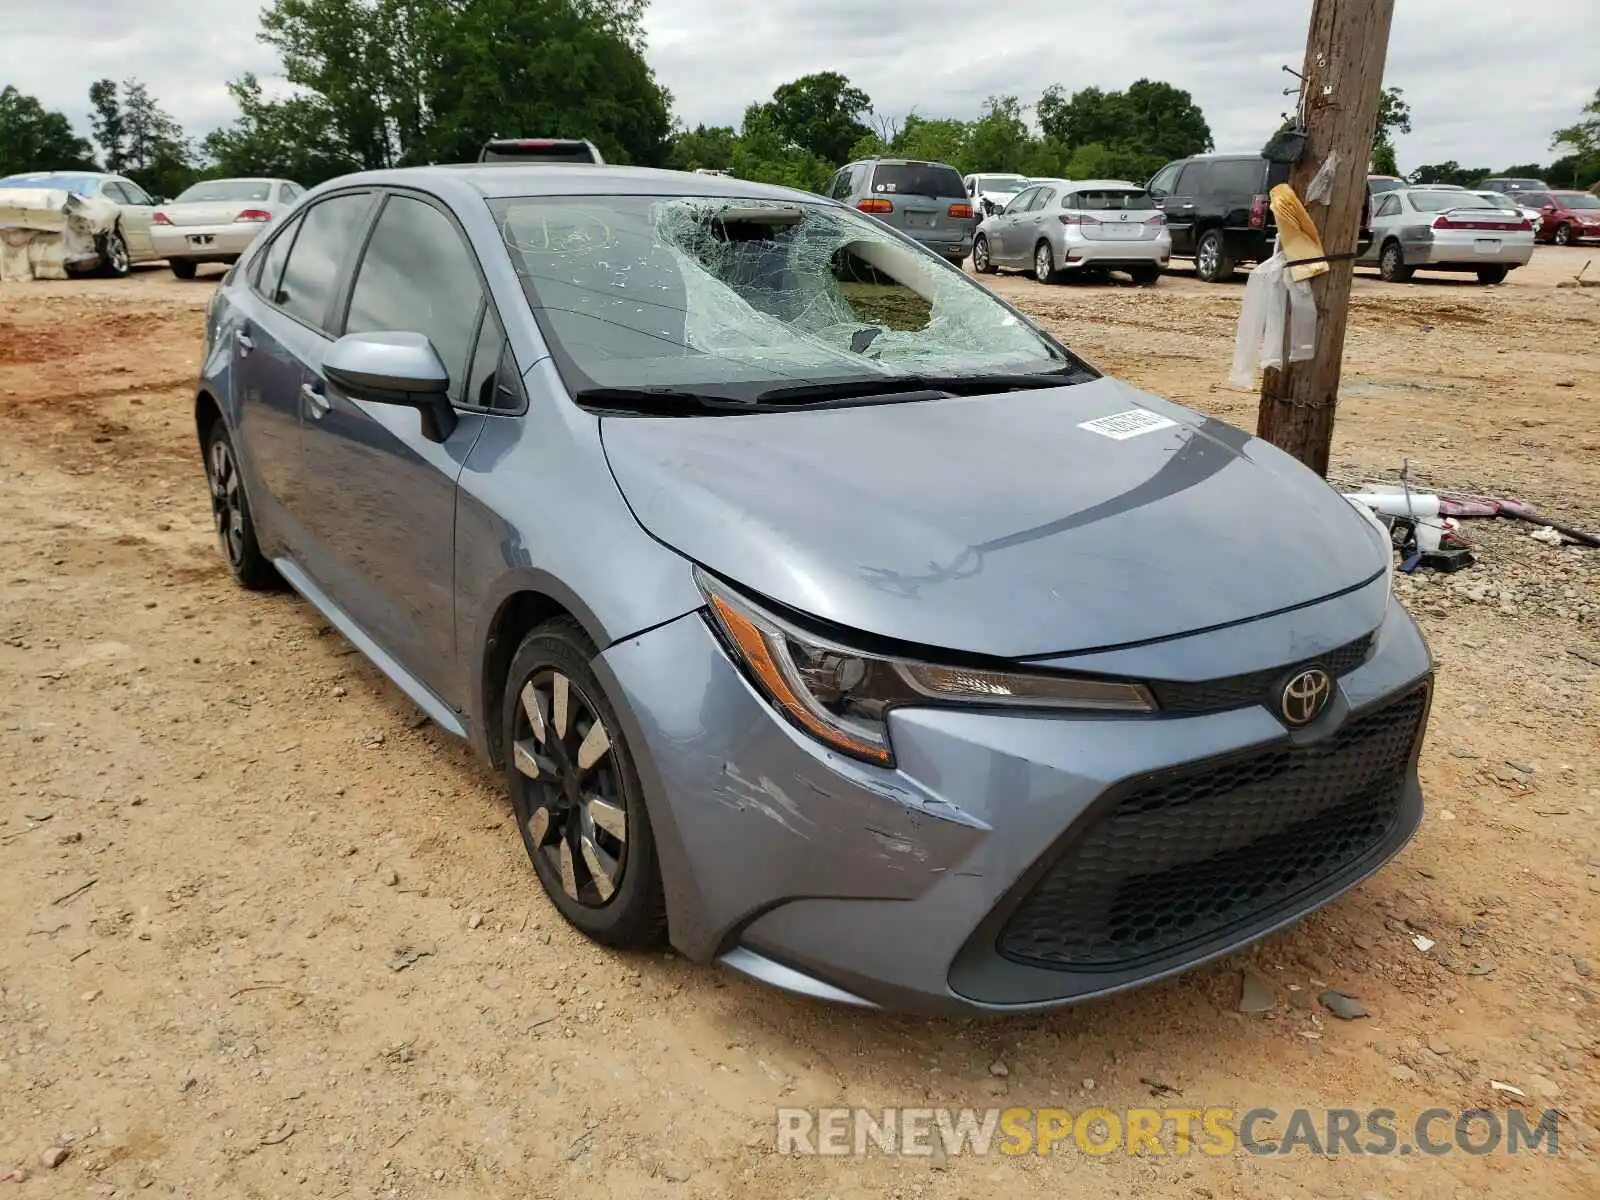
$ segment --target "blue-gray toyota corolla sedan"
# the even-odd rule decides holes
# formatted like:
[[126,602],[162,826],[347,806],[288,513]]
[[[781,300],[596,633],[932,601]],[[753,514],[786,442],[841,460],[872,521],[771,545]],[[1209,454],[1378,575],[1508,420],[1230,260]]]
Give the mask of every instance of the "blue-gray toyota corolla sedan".
[[826,198],[724,178],[601,166],[426,167],[348,176],[316,188],[227,274],[210,309],[195,414],[222,550],[243,586],[292,585],[438,723],[503,768],[531,864],[551,901],[583,933],[617,947],[669,939],[680,951],[816,997],[930,1013],[1029,1010],[1100,995],[1202,963],[1295,920],[1353,885],[1399,851],[1421,819],[1416,763],[1430,704],[1430,652],[1390,590],[1391,549],[1384,530],[1295,460],[1236,429],[1101,375],[1056,339],[901,232]]

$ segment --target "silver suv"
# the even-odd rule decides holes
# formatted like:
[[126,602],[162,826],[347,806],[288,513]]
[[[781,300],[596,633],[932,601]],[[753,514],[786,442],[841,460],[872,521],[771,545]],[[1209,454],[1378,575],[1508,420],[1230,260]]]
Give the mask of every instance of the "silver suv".
[[892,158],[858,160],[843,167],[830,182],[826,195],[872,215],[960,267],[970,252],[977,223],[964,181],[956,169],[944,163]]

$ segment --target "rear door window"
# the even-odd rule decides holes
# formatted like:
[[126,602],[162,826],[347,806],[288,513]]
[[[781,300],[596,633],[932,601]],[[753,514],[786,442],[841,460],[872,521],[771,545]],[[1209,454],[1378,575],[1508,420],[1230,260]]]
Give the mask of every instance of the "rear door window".
[[355,193],[335,196],[319,202],[306,211],[284,267],[275,302],[287,314],[314,328],[324,329],[343,265],[351,250],[357,243],[371,206],[371,193]]
[[1192,161],[1184,165],[1174,189],[1175,194],[1187,196],[1200,195],[1208,190],[1209,163]]
[[874,170],[871,190],[878,194],[912,195],[935,199],[964,197],[966,193],[960,176],[952,167],[923,163],[885,164],[881,162]]
[[1263,186],[1265,159],[1224,159],[1211,162],[1206,189],[1208,193],[1220,195],[1248,195],[1259,194],[1265,190]]

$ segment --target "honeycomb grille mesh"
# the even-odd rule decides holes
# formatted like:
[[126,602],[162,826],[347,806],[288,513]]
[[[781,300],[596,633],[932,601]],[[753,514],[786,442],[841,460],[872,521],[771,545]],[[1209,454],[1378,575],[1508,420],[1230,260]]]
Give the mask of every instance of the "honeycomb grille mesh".
[[1336,679],[1354,670],[1365,661],[1372,647],[1373,637],[1369,634],[1320,656],[1296,664],[1233,676],[1192,683],[1154,682],[1150,686],[1163,712],[1180,715],[1194,715],[1263,704],[1276,712],[1275,686],[1292,673],[1314,666],[1320,666]]
[[1427,704],[1425,687],[1347,725],[1327,741],[1303,747],[1279,746],[1251,756],[1168,775],[1124,796],[1091,823],[1032,889],[1002,928],[997,949],[1010,960],[1053,969],[1111,969],[1170,954],[1281,909],[1369,853],[1396,828],[1411,756]]

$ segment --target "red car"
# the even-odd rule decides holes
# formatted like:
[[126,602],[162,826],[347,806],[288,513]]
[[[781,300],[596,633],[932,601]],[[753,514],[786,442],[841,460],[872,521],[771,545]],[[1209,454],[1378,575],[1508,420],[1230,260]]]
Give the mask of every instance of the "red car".
[[1541,210],[1542,222],[1536,235],[1537,240],[1562,245],[1578,244],[1582,240],[1600,240],[1600,196],[1576,190],[1520,191],[1516,193],[1517,202]]

